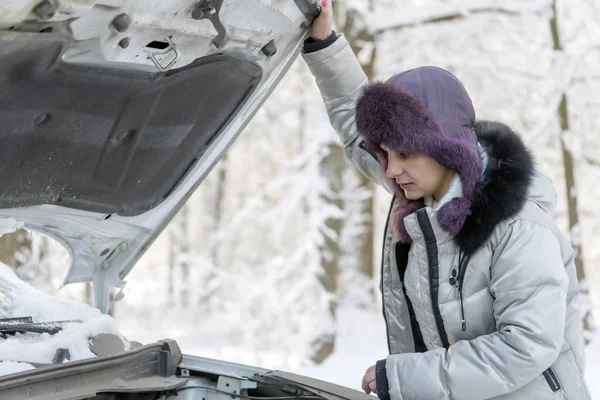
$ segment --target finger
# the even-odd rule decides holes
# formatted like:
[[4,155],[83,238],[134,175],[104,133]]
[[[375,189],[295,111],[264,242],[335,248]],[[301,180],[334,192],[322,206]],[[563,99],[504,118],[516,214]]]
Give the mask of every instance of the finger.
[[363,381],[361,387],[363,391],[367,394],[370,394],[370,390],[368,382],[365,381],[363,377]]
[[319,3],[321,7],[321,13],[330,13],[331,11],[331,0],[318,0]]
[[370,391],[374,392],[375,394],[377,390],[376,381],[374,381],[370,383],[369,386]]
[[365,393],[369,394],[373,391],[370,387],[371,382],[372,382],[376,380],[376,365],[373,365],[367,369],[363,377],[362,385],[362,389],[366,392]]

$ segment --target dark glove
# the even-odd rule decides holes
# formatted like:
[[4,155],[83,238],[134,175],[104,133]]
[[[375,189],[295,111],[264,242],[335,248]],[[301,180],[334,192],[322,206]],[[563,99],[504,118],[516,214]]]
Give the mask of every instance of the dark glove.
[[389,385],[387,377],[386,364],[386,360],[385,359],[377,361],[376,366],[376,378],[377,396],[382,400],[390,400],[389,389]]
[[332,44],[336,41],[338,37],[335,31],[332,31],[331,35],[327,38],[323,40],[314,40],[312,37],[305,40],[304,44],[303,53],[310,53],[318,51],[326,48]]

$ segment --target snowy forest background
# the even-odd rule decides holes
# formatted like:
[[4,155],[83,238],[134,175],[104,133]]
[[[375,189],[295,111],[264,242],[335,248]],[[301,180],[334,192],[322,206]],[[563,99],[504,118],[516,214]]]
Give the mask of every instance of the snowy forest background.
[[[130,274],[122,300],[113,304],[111,312],[130,339],[147,342],[168,337],[178,340],[184,352],[267,367],[304,372],[358,388],[363,371],[387,353],[378,289],[380,246],[390,195],[367,182],[347,161],[325,114],[317,87],[300,57],[246,130]],[[579,250],[578,271],[584,296],[586,338],[590,344],[590,366],[600,372],[600,337],[593,321],[600,321],[600,72],[600,0],[335,0],[336,31],[345,33],[370,79],[384,79],[399,71],[422,65],[436,65],[452,71],[464,82],[473,99],[479,118],[503,121],[517,130],[534,151],[538,167],[552,178],[558,193],[557,222]],[[66,251],[45,237],[20,231],[0,238],[0,260],[15,267],[21,278],[58,297],[91,302],[90,285],[72,285],[58,290],[68,262]]]

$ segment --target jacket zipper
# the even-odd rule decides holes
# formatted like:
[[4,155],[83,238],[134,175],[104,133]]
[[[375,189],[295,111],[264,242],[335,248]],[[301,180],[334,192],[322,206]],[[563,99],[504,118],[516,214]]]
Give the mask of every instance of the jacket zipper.
[[462,288],[465,277],[467,266],[470,261],[471,257],[470,255],[466,255],[461,259],[459,263],[458,281],[458,285],[461,289]]
[[548,368],[547,370],[543,372],[543,375],[552,391],[556,392],[561,389],[561,385],[556,376],[551,368]]
[[[388,348],[388,354],[391,354],[391,345],[389,335],[388,319],[387,318],[385,306],[385,295],[384,290],[385,286],[383,282],[384,267],[385,259],[384,255],[385,251],[386,240],[388,235],[388,231],[390,218],[392,213],[395,200],[395,195],[392,199],[387,217],[385,226],[384,231],[384,235],[382,247],[382,255],[380,271],[381,281],[382,305],[382,311],[385,323],[386,335],[387,342]],[[390,252],[395,249],[390,248]]]
[[424,208],[417,210],[417,219],[425,240],[428,259],[429,273],[429,278],[430,300],[432,305],[432,309],[437,329],[442,345],[448,350],[449,344],[442,317],[440,312],[439,305],[438,293],[440,281],[439,280],[439,263],[438,256],[437,241],[426,210]]
[[463,287],[464,280],[466,272],[466,269],[471,257],[470,255],[465,255],[462,252],[463,256],[459,257],[459,262],[458,283],[458,288],[460,300],[461,314],[461,323],[463,332],[467,330],[467,324],[464,310]]

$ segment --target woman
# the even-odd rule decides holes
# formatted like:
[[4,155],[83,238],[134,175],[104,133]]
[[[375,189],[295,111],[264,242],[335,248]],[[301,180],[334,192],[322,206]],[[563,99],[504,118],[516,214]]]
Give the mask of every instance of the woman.
[[557,399],[591,399],[584,381],[584,350],[573,249],[552,221],[556,196],[550,180],[534,170],[532,157],[519,137],[503,124],[475,120],[473,105],[463,85],[451,73],[435,67],[416,68],[396,75],[384,83],[369,83],[344,37],[333,33],[331,1],[322,0],[322,14],[314,21],[312,37],[306,41],[303,54],[319,86],[331,120],[346,149],[347,155],[365,175],[394,194],[384,240],[381,289],[390,356],[368,369],[363,379],[363,389],[384,399],[398,400]]

